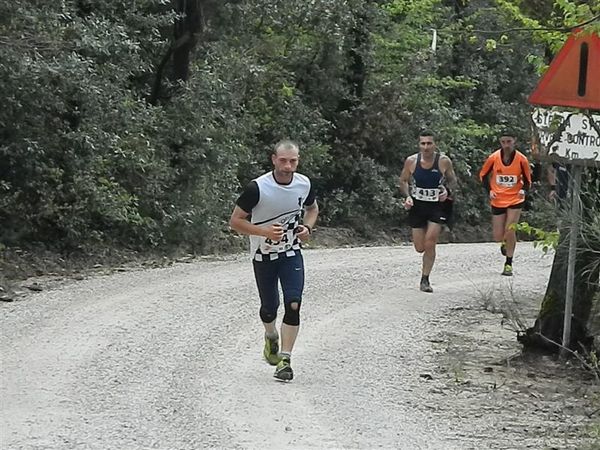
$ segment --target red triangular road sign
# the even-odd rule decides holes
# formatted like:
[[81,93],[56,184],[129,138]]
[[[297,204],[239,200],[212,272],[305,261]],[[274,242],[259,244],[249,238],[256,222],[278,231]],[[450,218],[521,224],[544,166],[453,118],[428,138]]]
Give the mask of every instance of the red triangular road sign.
[[594,110],[600,110],[600,37],[599,33],[583,34],[579,31],[575,31],[567,40],[557,55],[553,60],[532,94],[528,98],[529,103],[538,105],[553,106],[563,106]]

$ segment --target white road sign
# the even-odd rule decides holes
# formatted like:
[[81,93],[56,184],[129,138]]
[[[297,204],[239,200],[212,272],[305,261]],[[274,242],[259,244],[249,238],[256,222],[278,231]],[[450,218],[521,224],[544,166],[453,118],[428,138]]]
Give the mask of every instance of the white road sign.
[[540,143],[549,155],[553,155],[571,160],[591,160],[600,161],[600,115],[590,115],[579,113],[552,111],[539,108],[532,113],[532,119],[538,131]]

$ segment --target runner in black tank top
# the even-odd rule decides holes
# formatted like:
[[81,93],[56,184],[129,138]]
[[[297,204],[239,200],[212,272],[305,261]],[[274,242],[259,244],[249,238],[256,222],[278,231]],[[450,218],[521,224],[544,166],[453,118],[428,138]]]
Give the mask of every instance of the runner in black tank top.
[[400,179],[400,189],[406,197],[404,205],[408,211],[408,222],[412,230],[413,243],[416,251],[423,254],[422,273],[420,288],[422,292],[433,292],[429,278],[435,259],[437,242],[443,225],[447,224],[448,218],[443,203],[448,199],[448,192],[444,186],[444,182],[448,184],[454,192],[456,180],[451,160],[446,156],[435,152],[435,142],[432,134],[424,131],[419,137],[419,146],[420,152],[406,159]]
[[439,196],[443,188],[442,182],[443,176],[439,169],[440,153],[435,153],[434,161],[432,167],[428,169],[423,168],[421,163],[422,159],[422,155],[418,153],[415,170],[412,175],[413,179],[412,192],[411,196],[415,202],[431,204],[432,203],[439,203]]

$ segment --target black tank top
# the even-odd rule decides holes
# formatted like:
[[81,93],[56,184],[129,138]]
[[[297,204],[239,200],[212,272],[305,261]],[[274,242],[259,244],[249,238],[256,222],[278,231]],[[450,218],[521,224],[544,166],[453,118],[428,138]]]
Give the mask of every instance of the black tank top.
[[439,163],[440,153],[435,153],[434,163],[430,169],[424,169],[421,165],[421,154],[419,153],[417,157],[416,167],[413,176],[415,187],[429,189],[434,188],[438,188],[441,184],[443,176],[439,168]]
[[419,153],[417,157],[416,167],[413,175],[412,198],[416,201],[429,203],[438,202],[441,191],[440,187],[442,183],[443,176],[439,168],[439,153],[436,153],[432,167],[429,169],[424,169],[421,165],[421,154]]

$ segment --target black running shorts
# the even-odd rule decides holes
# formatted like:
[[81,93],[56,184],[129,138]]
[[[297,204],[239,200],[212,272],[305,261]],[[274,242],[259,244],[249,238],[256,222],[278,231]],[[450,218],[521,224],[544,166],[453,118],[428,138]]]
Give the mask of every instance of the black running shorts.
[[502,208],[498,207],[492,206],[492,214],[495,215],[501,215],[506,214],[507,210],[510,209],[523,209],[525,201],[517,204]]
[[425,228],[429,221],[443,225],[447,223],[448,219],[445,209],[440,202],[426,202],[415,200],[414,201],[413,207],[409,209],[408,216],[408,221],[411,228]]

